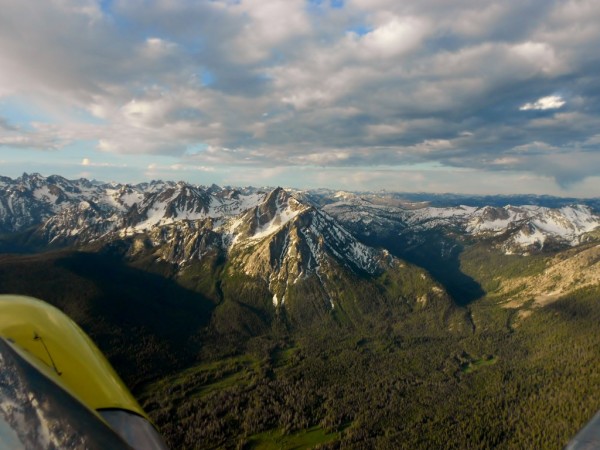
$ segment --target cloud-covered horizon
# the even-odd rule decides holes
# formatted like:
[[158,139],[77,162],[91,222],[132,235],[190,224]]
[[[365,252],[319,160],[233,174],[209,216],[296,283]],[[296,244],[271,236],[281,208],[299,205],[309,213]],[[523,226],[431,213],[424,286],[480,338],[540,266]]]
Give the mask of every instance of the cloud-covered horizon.
[[[253,174],[258,183],[265,174],[338,173],[369,174],[385,168],[387,189],[394,182],[393,167],[397,167],[398,189],[407,189],[400,175],[411,168],[435,167],[422,173],[434,177],[445,171],[449,186],[454,173],[457,192],[466,188],[464,172],[479,180],[544,179],[554,180],[556,192],[599,186],[591,195],[600,195],[600,53],[600,8],[595,0],[507,0],[500,2],[426,0],[405,2],[389,0],[215,0],[211,1],[157,0],[4,0],[0,28],[0,156],[24,154],[37,150],[56,159],[77,147],[85,170],[131,167],[121,161],[138,159],[139,171],[159,175],[175,171],[219,174],[225,180],[231,172]],[[547,180],[535,186],[523,180],[518,188],[523,192],[548,189]],[[366,184],[357,176],[358,189]]]

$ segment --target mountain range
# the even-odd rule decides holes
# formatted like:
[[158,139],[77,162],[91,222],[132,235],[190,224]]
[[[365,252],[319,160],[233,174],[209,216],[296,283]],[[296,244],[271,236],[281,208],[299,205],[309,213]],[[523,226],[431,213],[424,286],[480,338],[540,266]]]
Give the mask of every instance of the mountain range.
[[[564,199],[542,196],[482,197],[272,188],[200,186],[182,182],[158,181],[136,184],[104,183],[84,179],[69,180],[57,175],[24,174],[18,178],[0,177],[0,291],[39,296],[67,311],[97,341],[162,428],[173,447],[215,446],[234,447],[271,438],[260,433],[287,427],[305,433],[312,425],[335,433],[347,446],[376,446],[378,435],[365,435],[361,429],[376,430],[380,423],[394,424],[385,433],[400,426],[392,408],[379,423],[376,416],[351,413],[356,394],[371,412],[386,403],[378,397],[401,377],[402,404],[412,405],[408,392],[420,398],[429,391],[455,398],[456,405],[471,406],[447,390],[456,383],[476,396],[465,376],[479,367],[500,363],[490,373],[507,377],[513,371],[530,371],[529,351],[542,349],[533,341],[520,341],[540,333],[540,323],[554,323],[556,308],[568,308],[567,298],[583,298],[583,305],[566,317],[594,312],[591,300],[599,286],[600,213],[597,199]],[[517,347],[522,354],[522,366],[504,363]],[[247,408],[249,414],[215,413],[227,403],[229,412]],[[410,422],[419,429],[427,426],[419,412]],[[420,437],[406,430],[403,438],[418,444]],[[352,368],[356,376],[343,376],[340,367]],[[177,422],[199,427],[185,433]],[[456,448],[466,448],[463,439],[456,433]],[[386,385],[368,384],[369,379],[385,380]],[[358,384],[368,397],[353,392]],[[382,364],[373,375],[370,364]],[[491,400],[478,400],[488,409]],[[322,442],[335,437],[325,433]]]
[[[542,250],[546,245],[571,246],[584,242],[600,224],[600,216],[589,199],[553,208],[536,204],[495,206],[468,206],[469,198],[464,197],[465,204],[454,206],[430,206],[440,200],[433,195],[431,200],[414,202],[383,194],[359,194],[321,190],[311,191],[268,189],[194,186],[187,183],[155,181],[134,185],[92,182],[85,179],[69,180],[56,175],[45,177],[38,174],[24,175],[16,179],[0,177],[0,234],[32,231],[45,244],[79,244],[102,240],[107,241],[149,232],[172,225],[202,221],[221,236],[221,248],[226,251],[247,241],[256,241],[275,234],[289,223],[306,214],[337,221],[337,225],[364,236],[380,234],[417,235],[421,232],[438,229],[480,239],[494,239],[506,253]],[[357,257],[355,251],[349,257]]]
[[[93,182],[85,179],[69,180],[56,175],[45,177],[38,174],[24,175],[16,179],[0,177],[0,233],[12,236],[4,242],[5,249],[23,247],[120,247],[130,259],[151,258],[174,265],[180,273],[191,265],[210,260],[229,261],[228,271],[263,279],[275,308],[284,305],[299,280],[313,280],[322,295],[324,305],[335,306],[326,273],[334,266],[348,273],[373,277],[401,263],[395,257],[423,264],[410,256],[436,241],[435,257],[441,260],[448,259],[458,245],[466,242],[486,242],[504,254],[526,255],[566,249],[595,239],[600,222],[600,216],[590,200],[555,207],[535,205],[476,206],[462,205],[439,206],[439,198],[415,201],[400,198],[397,194],[373,193],[358,194],[340,191],[239,188],[193,185],[183,182],[154,181],[135,185]],[[550,198],[542,197],[546,205]]]

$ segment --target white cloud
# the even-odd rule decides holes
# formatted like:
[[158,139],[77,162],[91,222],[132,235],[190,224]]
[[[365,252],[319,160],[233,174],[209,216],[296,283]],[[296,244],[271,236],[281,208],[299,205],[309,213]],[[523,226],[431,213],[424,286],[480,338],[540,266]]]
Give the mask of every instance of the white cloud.
[[233,49],[236,50],[236,57],[245,62],[257,62],[270,56],[273,50],[290,40],[308,34],[310,30],[311,25],[306,14],[306,6],[304,0],[247,0],[230,7],[232,11],[249,19],[240,30],[239,34],[235,37]]
[[520,161],[518,158],[512,157],[501,157],[503,158],[498,158],[492,161],[493,166],[494,165],[505,166],[511,166],[516,164]]
[[534,102],[530,103],[525,103],[518,109],[522,111],[533,110],[541,110],[558,109],[565,105],[566,101],[560,96],[556,95],[549,96],[543,97]]
[[348,151],[344,151],[340,150],[332,151],[331,150],[326,152],[317,152],[299,155],[292,160],[296,163],[304,164],[325,165],[338,164],[343,162],[349,159],[353,155]]
[[366,58],[379,57],[392,57],[397,56],[412,50],[418,47],[429,30],[428,24],[424,20],[413,17],[394,17],[388,22],[376,28],[372,31],[357,39],[359,47],[358,50],[364,52]]
[[509,8],[507,4],[492,3],[490,4],[482,4],[473,9],[468,10],[458,17],[451,27],[460,34],[473,37],[484,35],[495,26],[501,16],[505,15]]
[[173,164],[167,167],[170,169],[174,171],[191,171],[210,172],[214,172],[216,168],[208,166],[192,165],[179,163],[177,164]]
[[106,168],[125,168],[129,166],[126,164],[121,164],[109,162],[94,162],[90,160],[90,158],[85,157],[87,158],[83,158],[81,162],[81,166],[87,167]]
[[534,73],[539,72],[545,75],[557,75],[565,71],[566,68],[557,55],[553,47],[547,43],[541,42],[526,41],[518,44],[511,47],[510,50],[522,63]]
[[[19,0],[4,0],[0,24],[0,96],[10,96],[45,116],[45,123],[29,121],[26,112],[14,113],[19,122],[0,106],[0,113],[9,120],[0,123],[0,146],[8,148],[60,149],[81,140],[106,153],[164,155],[183,159],[190,148],[206,147],[192,159],[198,168],[233,165],[273,168],[282,165],[335,167],[436,162],[457,167],[488,167],[498,171],[515,157],[510,154],[537,141],[559,149],[585,147],[588,152],[597,152],[600,57],[596,51],[600,44],[599,10],[594,0],[480,2],[476,0],[401,2],[390,0],[348,0],[341,9],[333,9],[325,2],[316,8],[301,0],[261,0],[194,2],[163,0],[135,0],[107,3],[112,13],[106,15],[94,0],[32,0],[34,8]],[[563,96],[544,94],[569,91],[567,108],[552,114],[514,115],[514,110],[558,111],[567,101]],[[205,74],[214,79],[209,83],[202,83]],[[519,163],[518,168],[534,170]]]
[[520,146],[515,146],[512,150],[517,153],[545,153],[556,152],[560,149],[545,142],[535,141],[526,144],[518,145]]

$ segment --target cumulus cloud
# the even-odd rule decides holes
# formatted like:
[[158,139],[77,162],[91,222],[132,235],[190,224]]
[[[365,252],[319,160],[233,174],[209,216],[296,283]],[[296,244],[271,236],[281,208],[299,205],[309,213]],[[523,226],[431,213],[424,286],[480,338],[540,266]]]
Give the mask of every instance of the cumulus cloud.
[[120,163],[104,162],[100,162],[92,161],[89,157],[84,157],[81,162],[80,165],[87,168],[125,168],[129,166],[123,163],[119,164]]
[[0,120],[0,147],[32,149],[41,151],[48,150],[60,150],[78,141],[94,141],[103,130],[97,126],[89,124],[52,124],[44,122],[30,122],[25,126],[18,126],[10,124],[6,121],[4,125]]
[[522,111],[535,110],[541,110],[558,109],[565,105],[566,101],[560,96],[556,95],[549,96],[543,97],[534,102],[524,104],[518,109]]
[[44,150],[56,150],[63,147],[71,142],[66,133],[61,133],[54,127],[39,123],[31,123],[31,129],[25,129],[4,124],[0,124],[0,147],[18,148],[22,148]]
[[364,53],[365,57],[378,57],[387,58],[397,56],[417,48],[429,30],[429,26],[426,21],[420,18],[410,17],[393,17],[387,22],[377,27],[360,38],[355,33],[351,35],[354,46],[353,50]]
[[[81,140],[108,154],[169,155],[197,169],[235,165],[271,171],[284,166],[334,168],[436,163],[446,167],[496,172],[510,170],[532,173],[539,170],[566,186],[591,175],[587,165],[599,151],[597,136],[600,108],[599,8],[594,0],[512,0],[483,3],[478,0],[402,2],[390,0],[347,0],[342,8],[333,8],[329,2],[310,4],[302,0],[256,0],[196,2],[186,0],[72,1],[34,1],[34,7],[20,0],[5,0],[0,21],[0,98],[16,98],[51,118],[43,123],[12,116],[0,107],[0,147],[58,150]],[[582,161],[569,164],[568,176],[559,163],[563,155],[584,150]],[[81,165],[94,164],[86,156]],[[167,168],[181,172],[185,166]]]

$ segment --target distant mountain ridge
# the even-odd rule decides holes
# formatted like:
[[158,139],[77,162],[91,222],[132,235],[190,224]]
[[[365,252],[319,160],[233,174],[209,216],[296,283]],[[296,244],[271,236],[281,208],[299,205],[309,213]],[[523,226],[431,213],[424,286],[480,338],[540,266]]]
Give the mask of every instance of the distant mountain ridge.
[[[584,204],[567,204],[555,199],[562,206],[555,208],[537,205],[431,206],[432,200],[415,202],[401,198],[398,194],[357,194],[340,191],[317,190],[301,191],[278,188],[270,190],[251,188],[222,188],[218,186],[197,186],[182,182],[154,181],[135,185],[91,182],[85,179],[69,180],[56,175],[45,177],[38,174],[24,175],[16,179],[0,177],[0,233],[13,233],[34,229],[37,238],[49,244],[64,245],[88,243],[102,239],[110,240],[147,232],[155,228],[184,222],[210,220],[210,228],[221,235],[221,247],[226,251],[244,241],[253,242],[282,228],[290,221],[312,208],[312,215],[327,220],[334,219],[357,238],[379,233],[390,237],[394,235],[418,240],[421,232],[437,229],[447,233],[457,233],[479,239],[491,239],[507,254],[544,250],[545,245],[551,247],[576,245],[586,240],[588,235],[600,226],[600,215],[593,209],[593,199]],[[541,197],[547,204],[550,197]]]
[[323,209],[351,229],[355,230],[359,233],[387,235],[391,233],[411,241],[419,241],[425,231],[439,230],[447,235],[458,234],[477,239],[493,240],[505,254],[521,254],[543,250],[545,246],[573,246],[585,241],[591,233],[600,226],[600,217],[589,206],[581,205],[566,206],[556,209],[532,205],[495,207],[491,206],[479,207],[464,206],[443,208],[426,206],[416,209],[407,209],[403,207],[373,204],[368,201],[356,200],[349,201],[345,200],[325,205]]
[[508,205],[533,205],[551,208],[557,208],[574,204],[579,204],[588,206],[600,213],[600,197],[587,198],[567,197],[560,197],[549,195],[523,194],[508,194],[486,195],[465,194],[414,192],[391,192],[387,191],[369,192],[356,192],[338,191],[327,189],[310,190],[310,195],[315,201],[330,202],[334,199],[346,196],[352,196],[389,203],[420,204],[435,207],[457,207],[463,205],[477,207],[491,206],[502,207]]
[[[251,188],[243,189],[195,186],[182,182],[153,182],[136,185],[94,184],[86,180],[68,180],[56,176],[46,178],[34,173],[15,180],[3,179],[0,195],[5,206],[0,217],[5,235],[14,236],[22,235],[42,248],[46,246],[57,248],[74,247],[96,252],[115,252],[133,264],[168,267],[169,276],[192,284],[193,289],[208,290],[216,304],[226,305],[216,309],[214,321],[222,329],[235,324],[236,329],[254,333],[268,325],[279,311],[284,311],[290,322],[307,323],[335,314],[336,320],[353,322],[361,319],[366,311],[400,311],[408,305],[419,308],[438,302],[449,304],[444,289],[423,270],[400,261],[385,250],[370,247],[362,243],[334,218],[302,196],[279,188],[268,191]],[[381,276],[390,282],[382,285]],[[228,316],[219,322],[220,313]],[[239,319],[230,321],[232,314]]]

